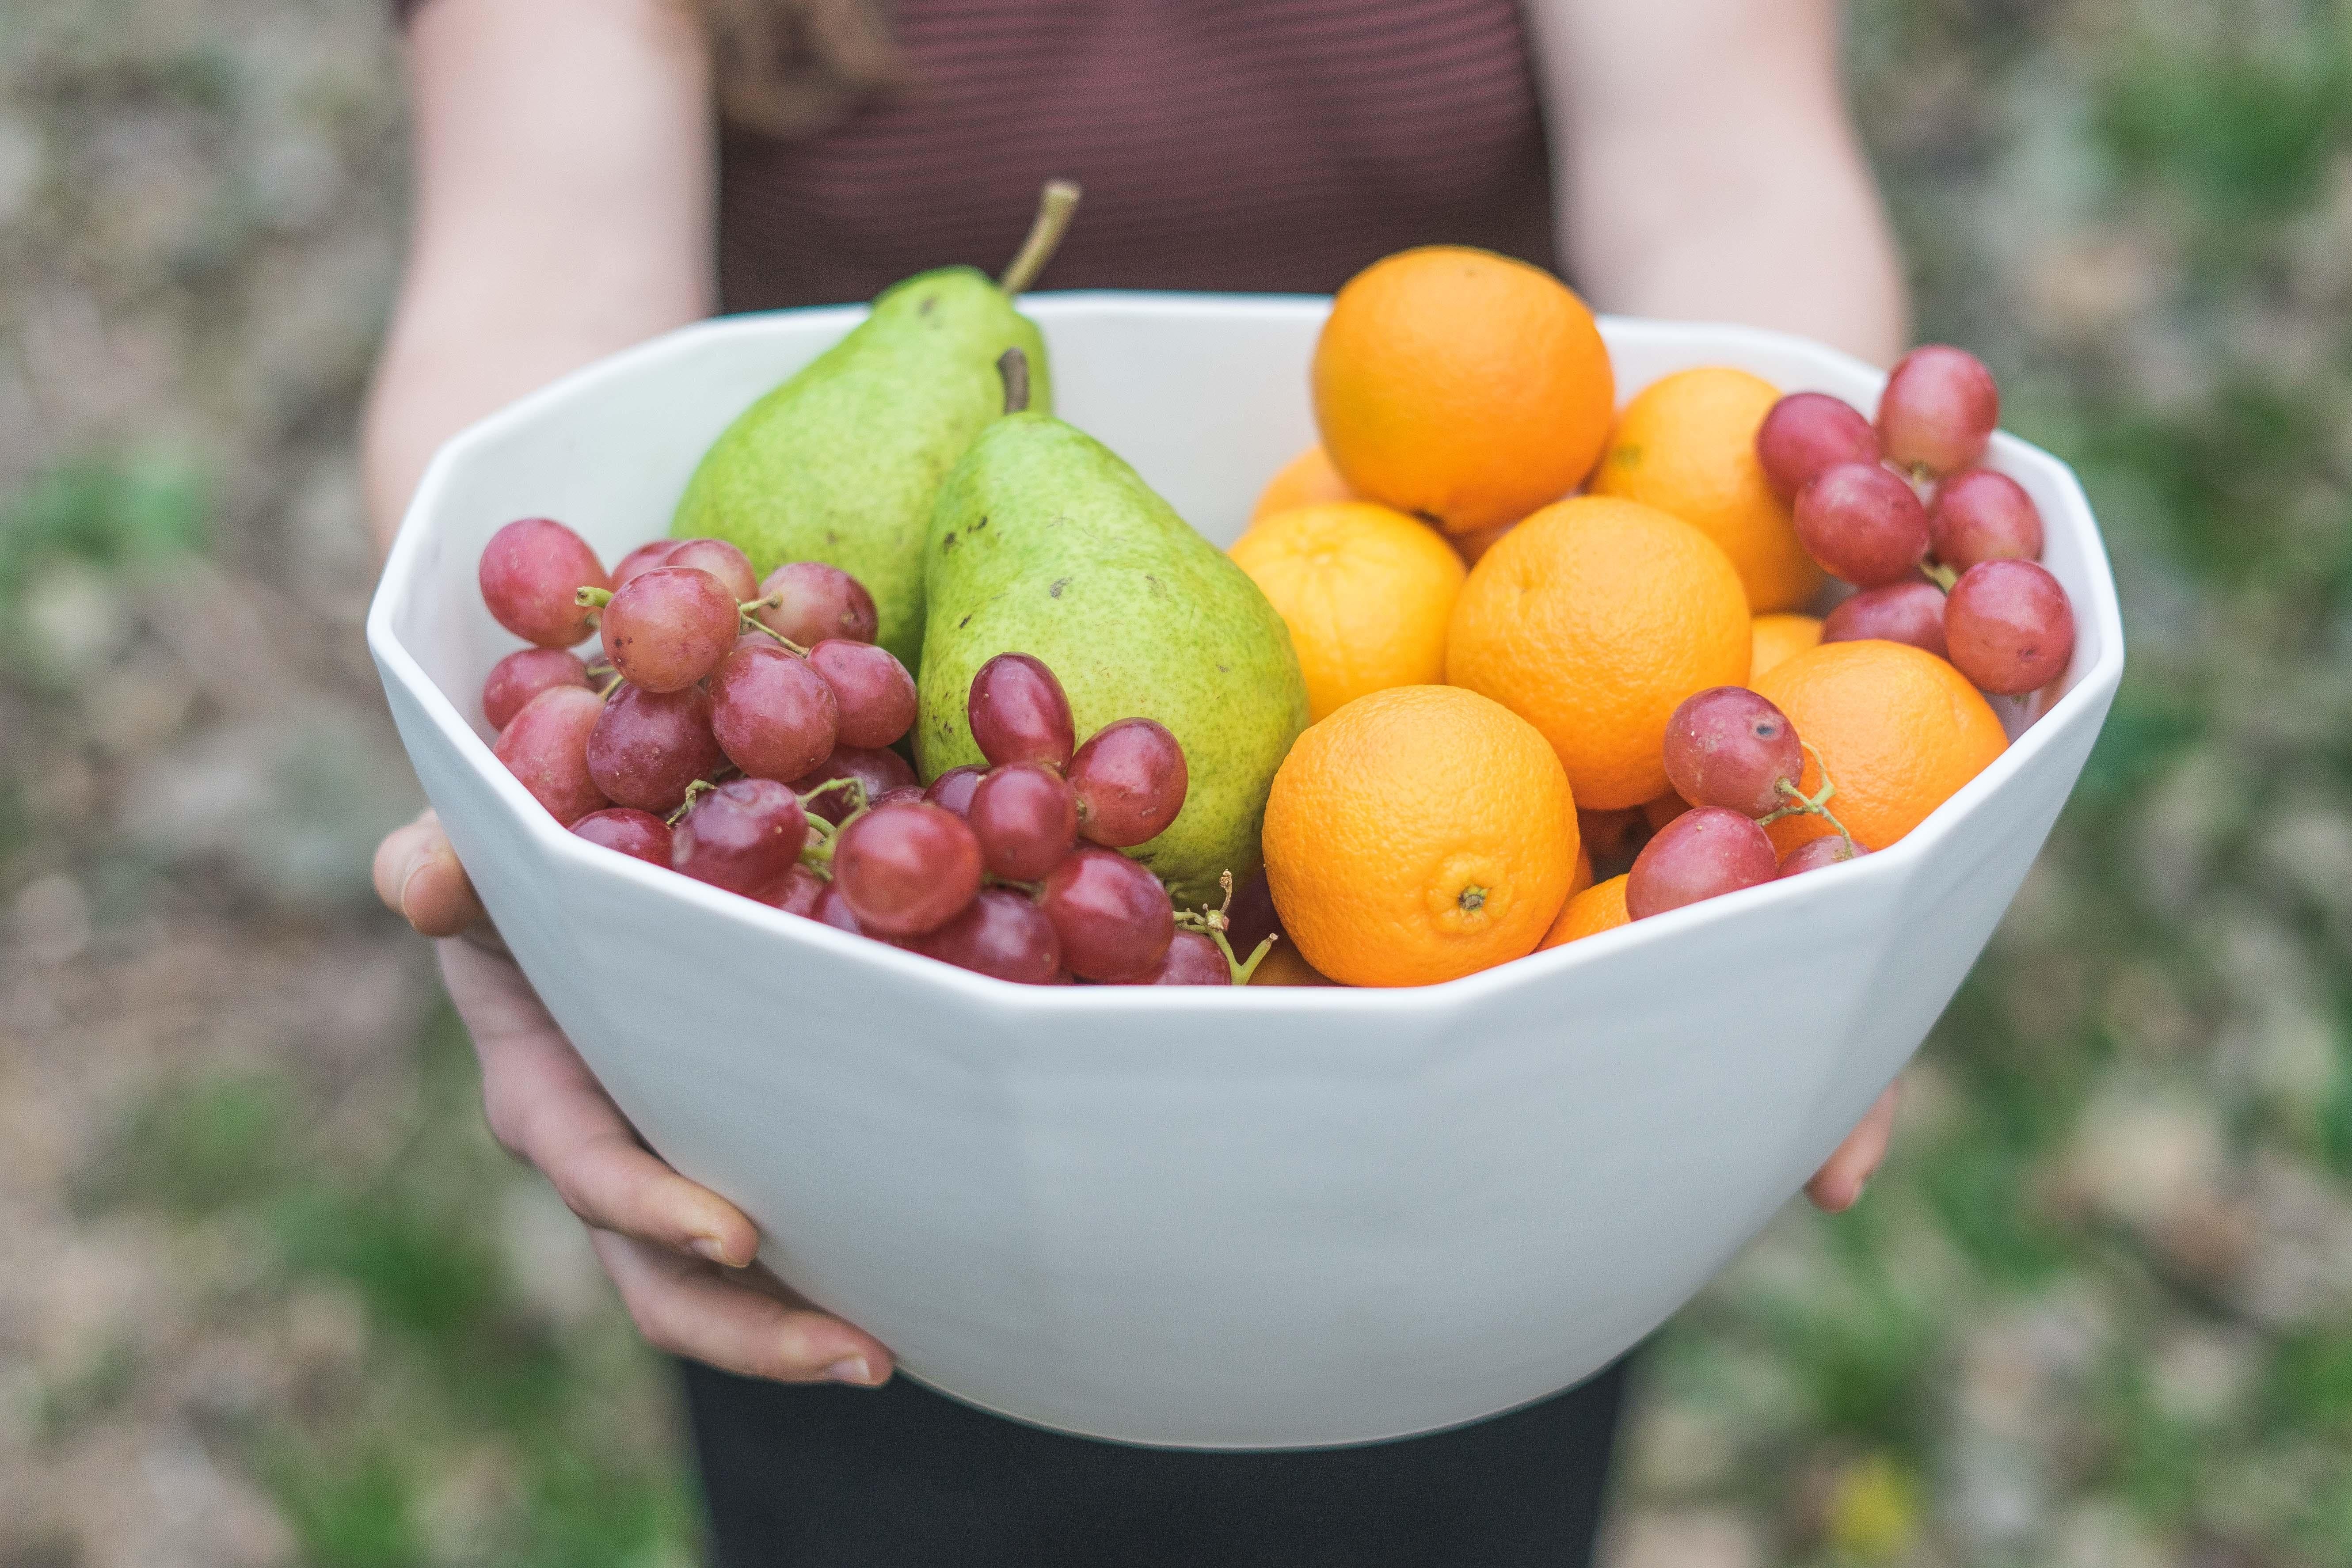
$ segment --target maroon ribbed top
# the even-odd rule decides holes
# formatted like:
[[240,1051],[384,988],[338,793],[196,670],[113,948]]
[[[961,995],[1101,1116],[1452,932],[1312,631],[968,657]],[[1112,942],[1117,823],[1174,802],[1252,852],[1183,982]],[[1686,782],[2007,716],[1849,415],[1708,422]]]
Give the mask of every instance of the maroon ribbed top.
[[729,310],[866,300],[908,273],[959,261],[999,270],[1020,244],[1045,178],[1073,176],[1087,192],[1075,225],[1040,286],[1328,292],[1379,256],[1419,243],[1468,243],[1554,266],[1551,198],[1545,142],[1517,0],[898,0],[891,18],[916,84],[870,100],[813,139],[787,142],[732,127],[721,142],[719,258],[722,305]]

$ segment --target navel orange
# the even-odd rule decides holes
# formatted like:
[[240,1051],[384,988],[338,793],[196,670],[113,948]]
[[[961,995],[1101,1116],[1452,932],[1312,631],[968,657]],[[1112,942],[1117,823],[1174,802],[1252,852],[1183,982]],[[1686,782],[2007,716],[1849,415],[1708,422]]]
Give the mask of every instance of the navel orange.
[[1332,463],[1355,491],[1457,533],[1508,523],[1568,493],[1586,477],[1601,449],[1614,409],[1614,383],[1607,349],[1585,302],[1551,274],[1521,261],[1466,247],[1426,247],[1395,254],[1368,267],[1341,288],[1318,342],[1310,376],[1318,424]]
[[1444,679],[1444,654],[1451,615],[1466,573],[1443,535],[1402,513],[1370,502],[1348,501],[1289,508],[1260,521],[1228,552],[1253,579],[1286,624],[1306,684],[1312,722],[1362,695],[1397,686],[1438,684]]
[[1498,704],[1472,692],[1434,685],[1395,688],[1356,700],[1302,732],[1274,778],[1262,833],[1269,887],[1283,924],[1308,965],[1339,983],[1360,985],[1417,985],[1456,978],[1531,952],[1565,900],[1578,849],[1574,801],[1558,759],[1539,733]]
[[1807,603],[1821,587],[1824,575],[1796,537],[1790,507],[1771,490],[1755,454],[1756,429],[1780,395],[1779,389],[1758,376],[1730,367],[1708,366],[1676,373],[1654,383],[1633,397],[1622,413],[1591,482],[1591,492],[1642,501],[1668,511],[1706,533],[1731,556],[1754,612],[1788,611]]
[[1560,758],[1580,807],[1636,807],[1667,791],[1662,748],[1667,720],[1683,699],[1708,687],[1745,682],[1750,656],[1750,617],[1737,573],[1722,550],[1694,527],[1654,508],[1617,499],[1584,497],[1546,507],[1514,528],[1473,569],[1454,608],[1447,655],[1448,680],[1492,698],[1537,726]]
[[[1865,849],[1881,850],[1895,843],[2002,752],[2008,743],[2000,721],[1981,694],[1947,661],[1922,649],[1887,641],[1859,640],[1824,644],[1788,658],[1754,682],[1754,689],[1786,712],[1801,739],[1821,753],[1836,788],[1827,805]],[[1781,857],[1804,841],[1834,831],[1822,816],[1807,814],[1784,818],[1766,829]],[[1809,753],[1801,788],[1811,795],[1821,787],[1821,764]]]

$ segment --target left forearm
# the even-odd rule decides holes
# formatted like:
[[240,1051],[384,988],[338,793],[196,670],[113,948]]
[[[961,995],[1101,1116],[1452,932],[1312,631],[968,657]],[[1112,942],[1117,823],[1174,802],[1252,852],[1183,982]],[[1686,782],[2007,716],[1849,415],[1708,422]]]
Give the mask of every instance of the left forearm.
[[1602,4],[1537,4],[1530,12],[1550,110],[1565,254],[1573,279],[1601,309],[1652,316],[1734,321],[1782,329],[1827,342],[1878,363],[1891,363],[1908,340],[1907,296],[1891,230],[1845,111],[1836,68],[1833,10],[1822,0],[1679,0],[1635,8]]

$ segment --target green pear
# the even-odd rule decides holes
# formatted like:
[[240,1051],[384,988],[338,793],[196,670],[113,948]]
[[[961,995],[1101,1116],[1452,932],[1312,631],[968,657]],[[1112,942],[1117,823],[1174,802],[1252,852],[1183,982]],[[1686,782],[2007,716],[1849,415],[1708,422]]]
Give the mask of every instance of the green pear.
[[965,701],[974,675],[989,658],[1009,650],[1035,656],[1057,675],[1068,696],[1080,742],[1104,724],[1134,715],[1154,719],[1173,732],[1185,752],[1190,785],[1181,814],[1160,837],[1127,851],[1167,881],[1180,909],[1218,905],[1220,872],[1244,880],[1261,865],[1259,833],[1272,777],[1308,719],[1305,687],[1285,624],[1247,574],[1192,529],[1117,455],[1074,426],[1039,412],[1011,413],[983,430],[940,490],[926,546],[928,618],[916,736],[923,776],[984,761],[970,731]]
[[673,538],[714,537],[736,543],[762,576],[783,562],[829,563],[859,579],[876,601],[878,640],[912,670],[919,663],[923,634],[923,544],[937,490],[977,435],[1002,414],[1003,392],[995,363],[1009,349],[1019,348],[1037,369],[1036,401],[1050,407],[1041,335],[1013,306],[1056,243],[1078,195],[1074,184],[1049,184],[1034,229],[1001,284],[968,266],[940,268],[905,279],[878,296],[868,317],[834,347],[749,406],[705,452],[670,522]]

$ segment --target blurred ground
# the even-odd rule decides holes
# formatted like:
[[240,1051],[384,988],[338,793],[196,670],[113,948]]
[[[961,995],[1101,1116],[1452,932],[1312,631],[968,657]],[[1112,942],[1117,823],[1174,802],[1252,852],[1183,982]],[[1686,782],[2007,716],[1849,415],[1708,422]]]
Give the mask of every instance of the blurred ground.
[[[394,273],[401,201],[399,111],[378,0],[0,0],[0,1568],[690,1563],[695,1546],[667,1383],[631,1341],[561,1207],[494,1153],[478,1124],[469,1058],[415,944],[369,909],[366,849],[415,803],[358,637],[369,575],[349,444],[354,406]],[[2133,636],[2133,669],[2089,775],[2026,892],[1915,1070],[1895,1157],[1855,1215],[1790,1213],[1662,1337],[1632,1427],[1611,1558],[1617,1568],[1891,1563],[2294,1568],[2352,1562],[2352,11],[2340,0],[1855,0],[1854,50],[1864,121],[1917,269],[1922,331],[1984,352],[2009,391],[2009,424],[2078,464],[2115,546]]]

